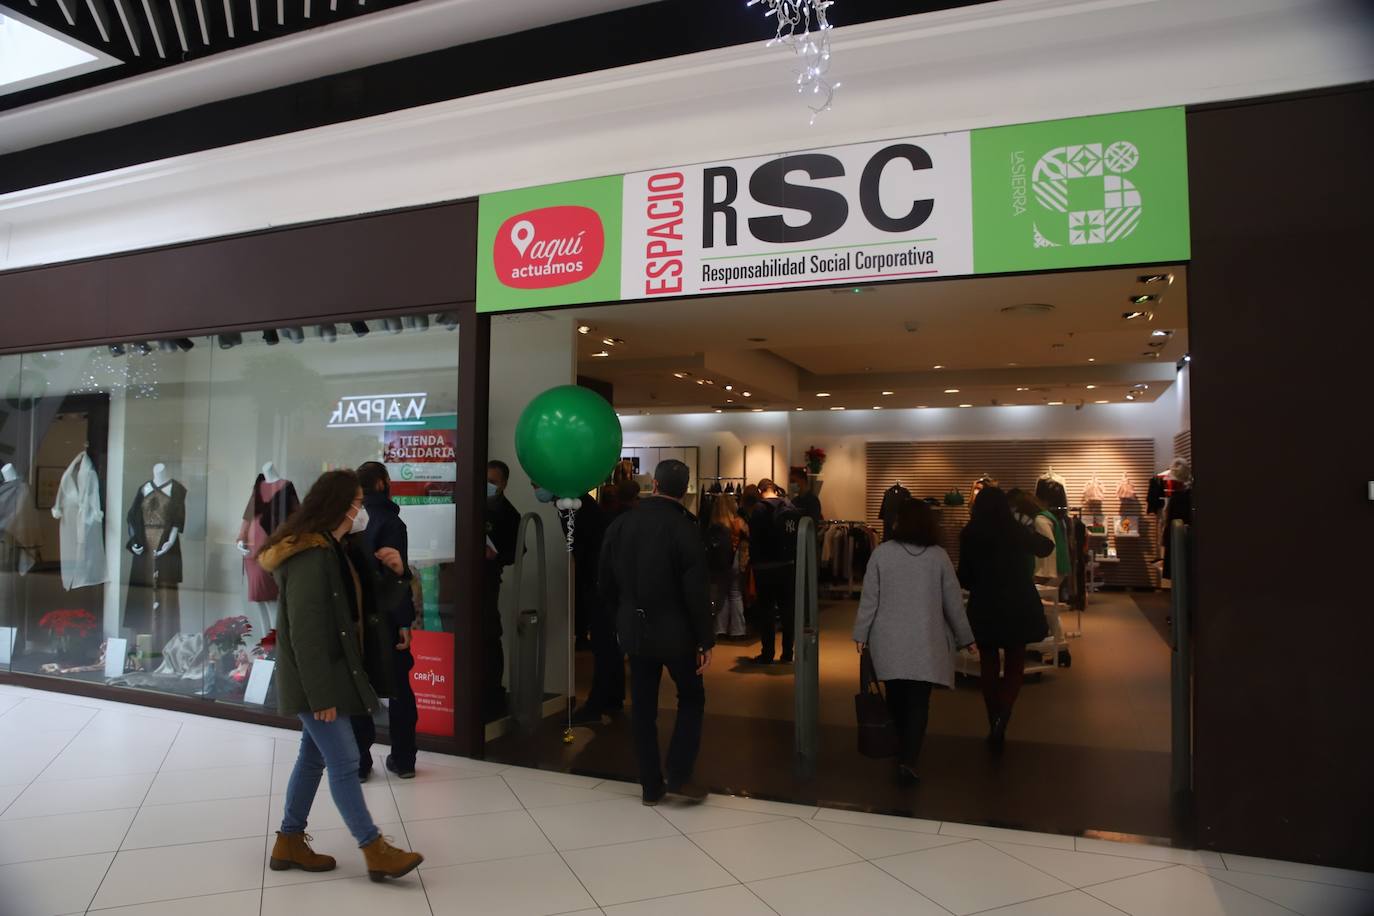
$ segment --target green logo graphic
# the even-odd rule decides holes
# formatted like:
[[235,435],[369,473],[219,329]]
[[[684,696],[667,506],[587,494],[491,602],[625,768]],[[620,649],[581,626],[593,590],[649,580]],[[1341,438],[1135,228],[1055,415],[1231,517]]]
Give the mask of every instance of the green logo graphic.
[[620,299],[621,270],[622,176],[612,176],[483,195],[479,201],[477,311],[487,313]]
[[1173,108],[972,131],[971,135],[975,273],[986,273],[1185,260],[1190,253],[1184,110]]

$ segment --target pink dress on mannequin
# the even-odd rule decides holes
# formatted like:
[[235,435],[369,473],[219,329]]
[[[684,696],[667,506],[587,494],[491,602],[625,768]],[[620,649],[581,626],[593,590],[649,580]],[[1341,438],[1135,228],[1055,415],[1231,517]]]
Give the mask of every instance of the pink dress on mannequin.
[[274,578],[259,565],[257,556],[274,530],[300,505],[293,483],[285,479],[269,482],[260,473],[255,483],[254,492],[248,503],[238,538],[248,547],[248,554],[244,559],[244,568],[248,583],[248,597],[250,601],[259,602],[275,601],[278,597],[278,589]]

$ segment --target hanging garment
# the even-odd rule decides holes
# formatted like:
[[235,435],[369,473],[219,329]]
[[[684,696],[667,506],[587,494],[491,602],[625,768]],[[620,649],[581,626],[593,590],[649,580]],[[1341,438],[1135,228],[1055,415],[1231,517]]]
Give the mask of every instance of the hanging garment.
[[[159,487],[149,481],[139,489],[127,516],[128,549],[141,548],[141,553],[135,554],[130,567],[128,595],[123,625],[139,633],[151,634],[154,651],[159,651],[180,632],[179,585],[182,580],[181,539],[185,536],[187,490],[179,481],[171,480]],[[177,538],[160,557],[156,554],[170,541],[173,530],[177,531]]]
[[250,601],[259,602],[275,601],[279,596],[275,579],[263,570],[256,559],[272,533],[300,504],[293,482],[285,479],[270,482],[260,473],[255,480],[253,493],[247,504],[238,538],[250,551],[243,561],[244,571],[248,581],[248,597]]
[[1092,503],[1101,503],[1105,497],[1104,489],[1095,474],[1085,486],[1081,497],[1082,502],[1085,506]]
[[107,579],[105,551],[102,526],[104,515],[101,504],[100,485],[94,464],[85,450],[75,457],[62,476],[52,511],[53,517],[60,520],[60,560],[63,589],[70,590],[104,583]]
[[1124,502],[1137,500],[1136,491],[1128,476],[1123,476],[1116,490],[1116,495],[1118,499]]

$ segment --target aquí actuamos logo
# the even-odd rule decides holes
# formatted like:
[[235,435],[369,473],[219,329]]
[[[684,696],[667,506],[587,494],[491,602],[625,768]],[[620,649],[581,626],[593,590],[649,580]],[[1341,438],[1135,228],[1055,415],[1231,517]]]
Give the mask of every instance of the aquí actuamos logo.
[[1108,144],[1093,143],[1062,146],[1045,153],[1033,166],[1031,184],[1038,206],[1052,214],[1035,220],[1033,241],[1036,248],[1109,244],[1124,239],[1133,233],[1139,224],[1143,209],[1141,193],[1126,175],[1140,163],[1140,151],[1134,143],[1119,140]]
[[605,245],[605,231],[599,214],[591,208],[580,206],[554,206],[529,211],[512,216],[503,223],[496,234],[492,255],[496,275],[503,285],[518,289],[543,289],[571,284],[590,278],[602,263]]

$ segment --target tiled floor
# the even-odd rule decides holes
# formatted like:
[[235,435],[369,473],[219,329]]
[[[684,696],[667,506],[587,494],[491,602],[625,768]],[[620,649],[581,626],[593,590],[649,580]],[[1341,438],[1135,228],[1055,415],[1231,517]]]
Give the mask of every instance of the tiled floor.
[[62,916],[94,912],[111,916],[354,916],[609,914],[613,916],[790,916],[863,914],[1043,916],[1367,916],[1374,913],[1374,875],[1202,852],[1155,848],[714,796],[704,806],[643,808],[632,785],[424,754],[418,780],[389,782],[380,775],[364,789],[372,812],[384,831],[428,856],[419,873],[385,886],[370,883],[326,792],[320,794],[312,827],[316,848],[340,858],[340,869],[326,874],[269,871],[265,862],[297,739],[289,732],[0,686],[0,912],[8,916]]

